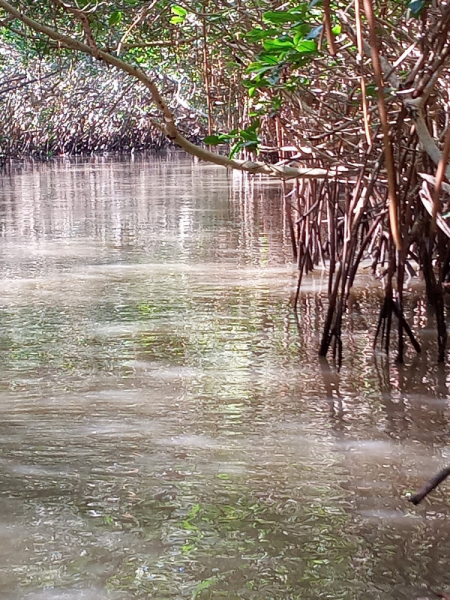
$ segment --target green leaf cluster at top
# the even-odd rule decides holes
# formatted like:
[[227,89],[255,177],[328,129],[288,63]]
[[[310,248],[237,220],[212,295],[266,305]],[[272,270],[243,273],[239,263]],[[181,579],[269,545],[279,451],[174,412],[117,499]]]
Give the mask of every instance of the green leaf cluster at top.
[[171,12],[173,16],[171,17],[170,22],[172,24],[180,24],[184,22],[186,18],[188,13],[186,9],[181,6],[177,5],[173,5],[171,8]]
[[243,149],[257,151],[260,143],[258,132],[260,125],[259,119],[255,119],[247,128],[240,130],[235,129],[228,133],[224,133],[215,135],[211,135],[204,138],[204,143],[210,145],[216,145],[226,143],[233,143],[229,156],[231,160],[237,153]]
[[262,18],[263,24],[254,28],[247,33],[245,37],[248,42],[262,44],[262,50],[258,55],[256,60],[247,67],[247,73],[252,75],[248,80],[243,81],[243,85],[248,88],[249,96],[253,97],[258,88],[270,88],[283,86],[286,81],[286,75],[293,69],[297,69],[307,64],[319,51],[316,40],[320,36],[322,29],[322,14],[314,2],[300,4],[287,10],[278,10],[265,12]]

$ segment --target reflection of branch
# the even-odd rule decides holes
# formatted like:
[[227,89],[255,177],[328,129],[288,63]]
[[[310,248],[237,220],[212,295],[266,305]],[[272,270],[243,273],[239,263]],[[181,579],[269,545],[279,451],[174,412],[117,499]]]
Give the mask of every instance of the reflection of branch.
[[436,476],[435,476],[416,494],[412,496],[409,500],[411,502],[415,505],[417,505],[432,491],[443,481],[450,475],[450,466],[440,471]]

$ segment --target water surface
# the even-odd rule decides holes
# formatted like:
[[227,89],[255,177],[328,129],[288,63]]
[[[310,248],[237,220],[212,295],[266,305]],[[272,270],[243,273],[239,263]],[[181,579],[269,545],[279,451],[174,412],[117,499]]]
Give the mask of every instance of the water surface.
[[431,324],[418,292],[411,300],[410,317],[426,348],[421,358],[409,357],[407,367],[388,367],[384,356],[373,356],[370,329],[376,320],[377,294],[363,286],[345,338],[345,365],[339,374],[316,357],[325,305],[322,272],[307,281],[299,324],[288,307],[295,279],[281,197],[276,185],[229,175],[224,169],[198,164],[175,154],[131,161],[98,159],[16,167],[0,178],[0,597],[10,600],[199,599],[417,599],[450,588],[450,488],[447,482],[417,509],[407,503],[407,495],[450,461],[448,374],[436,366]]

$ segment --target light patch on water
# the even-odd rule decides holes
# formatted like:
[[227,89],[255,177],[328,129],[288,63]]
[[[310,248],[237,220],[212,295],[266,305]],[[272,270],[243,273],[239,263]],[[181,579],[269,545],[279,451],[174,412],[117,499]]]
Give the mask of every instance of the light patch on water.
[[179,435],[168,438],[163,438],[157,441],[159,445],[173,446],[187,449],[204,450],[208,451],[213,450],[230,450],[235,447],[227,441],[214,438],[201,434],[196,435],[192,434],[193,435]]
[[[106,338],[106,339],[116,337],[130,337],[156,331],[160,332],[165,330],[166,334],[170,329],[159,326],[155,326],[150,322],[144,321],[142,322],[120,323],[113,324],[95,325],[90,329],[90,333],[93,337]],[[128,360],[125,364],[129,364]]]
[[78,588],[63,590],[50,588],[38,592],[26,593],[20,597],[23,600],[117,600],[124,598],[119,592],[106,592],[105,590],[98,588]]
[[382,526],[391,527],[395,527],[401,529],[406,528],[411,529],[411,527],[422,527],[424,524],[425,518],[424,516],[411,513],[402,510],[388,509],[369,509],[359,511],[360,516],[366,521],[370,523],[374,523]]
[[57,469],[41,466],[34,464],[26,464],[17,462],[12,460],[0,459],[0,468],[7,472],[13,473],[30,478],[49,478],[65,476],[71,476],[71,473]]
[[341,440],[334,443],[336,450],[348,453],[360,455],[377,459],[381,457],[387,457],[394,453],[398,455],[399,452],[403,452],[403,447],[398,443],[390,440],[374,439],[370,439],[368,440]]
[[124,367],[128,367],[137,373],[150,375],[152,378],[163,381],[172,381],[182,379],[191,379],[199,377],[204,373],[200,369],[196,369],[192,367],[161,365],[155,362],[138,360],[128,361],[124,362]]

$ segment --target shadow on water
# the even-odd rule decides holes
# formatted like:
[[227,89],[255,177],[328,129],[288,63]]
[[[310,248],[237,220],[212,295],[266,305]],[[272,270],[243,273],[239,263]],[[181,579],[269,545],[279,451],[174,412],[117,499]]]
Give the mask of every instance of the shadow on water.
[[426,311],[413,295],[409,313],[424,344],[424,353],[404,366],[388,366],[385,356],[373,355],[369,328],[377,319],[377,291],[363,284],[358,293],[358,308],[349,317],[345,362],[339,373],[316,357],[325,302],[321,273],[308,281],[298,324],[286,306],[296,279],[290,263],[290,242],[276,187],[229,176],[223,170],[193,164],[176,154],[131,162],[100,160],[25,166],[0,179],[0,400],[2,415],[0,426],[0,598],[42,600],[158,598],[235,599],[407,599],[432,596],[429,590],[449,587],[450,535],[448,483],[414,509],[406,497],[450,460],[448,372],[435,364]]

